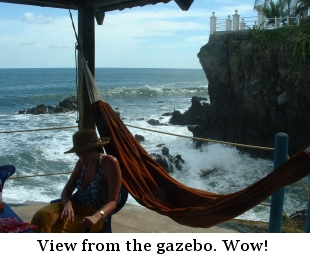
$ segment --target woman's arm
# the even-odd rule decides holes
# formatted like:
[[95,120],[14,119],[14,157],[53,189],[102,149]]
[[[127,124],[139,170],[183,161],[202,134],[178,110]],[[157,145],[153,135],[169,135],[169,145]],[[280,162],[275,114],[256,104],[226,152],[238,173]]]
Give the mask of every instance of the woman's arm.
[[67,218],[73,222],[74,220],[74,213],[71,202],[70,200],[73,192],[76,187],[76,183],[79,176],[82,168],[80,160],[78,160],[72,173],[70,177],[62,191],[61,195],[61,199],[64,207],[60,217],[62,220],[64,217],[65,221]]
[[[106,204],[100,209],[94,215],[85,217],[81,222],[81,224],[85,227],[91,227],[91,226],[96,224],[99,220],[108,215],[115,209],[117,205],[121,187],[122,181],[122,177],[121,172],[118,161],[116,158],[110,155],[105,155],[102,164],[103,174],[106,179],[108,183],[109,190],[108,192],[109,196],[109,200],[107,204]],[[101,215],[99,211],[103,211],[104,212],[104,216]]]
[[104,211],[105,215],[106,216],[110,214],[116,207],[117,205],[121,187],[122,182],[122,178],[121,171],[119,166],[118,161],[114,156],[108,155],[106,160],[105,161],[105,167],[104,165],[105,171],[105,178],[107,179],[109,186],[109,202],[104,206],[100,210]]

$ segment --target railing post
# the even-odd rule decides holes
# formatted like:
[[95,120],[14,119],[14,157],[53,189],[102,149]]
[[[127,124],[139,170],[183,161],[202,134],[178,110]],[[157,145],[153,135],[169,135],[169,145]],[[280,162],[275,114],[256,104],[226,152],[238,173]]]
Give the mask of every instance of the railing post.
[[258,28],[257,23],[257,21],[254,21],[254,25],[253,28],[256,29]]
[[235,10],[235,14],[233,16],[233,31],[235,31],[239,30],[239,19],[240,15],[236,14],[238,13],[238,10]]
[[[268,232],[271,233],[281,233],[282,225],[283,208],[284,198],[284,188],[282,188],[277,191],[271,196],[271,201],[270,212],[269,225]],[[279,133],[275,136],[274,159],[274,169],[278,168],[278,167],[288,160],[288,135],[284,133]]]
[[277,29],[278,27],[278,21],[276,16],[275,15],[274,24],[274,28]]
[[291,24],[290,23],[289,19],[289,15],[287,15],[287,25]]
[[264,29],[265,15],[263,11],[259,11],[258,16],[258,25],[259,29]]
[[246,28],[246,23],[244,22],[244,18],[242,18],[242,20],[240,24],[240,30],[245,30]]
[[230,19],[230,15],[228,15],[228,17],[226,21],[226,31],[231,31],[232,29],[232,20]]
[[210,34],[214,34],[216,31],[216,21],[217,17],[214,16],[215,12],[212,12],[212,16],[210,18]]

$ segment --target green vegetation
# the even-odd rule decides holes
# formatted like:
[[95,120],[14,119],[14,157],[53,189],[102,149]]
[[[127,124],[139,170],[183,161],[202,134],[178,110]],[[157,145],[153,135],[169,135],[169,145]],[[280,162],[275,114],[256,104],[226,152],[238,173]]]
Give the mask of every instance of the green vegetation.
[[293,51],[293,55],[299,63],[300,65],[305,63],[309,58],[308,57],[310,54],[310,34],[300,33],[298,33],[294,38],[294,42],[293,40],[294,46]]
[[258,43],[262,49],[267,49],[275,46],[280,47],[285,45],[286,47],[290,42],[291,48],[286,50],[289,52],[292,52],[298,64],[298,66],[302,64],[307,61],[310,54],[310,26],[306,25],[301,25],[299,26],[286,26],[276,29],[272,30],[256,29],[249,29],[250,32],[253,38],[254,42]]

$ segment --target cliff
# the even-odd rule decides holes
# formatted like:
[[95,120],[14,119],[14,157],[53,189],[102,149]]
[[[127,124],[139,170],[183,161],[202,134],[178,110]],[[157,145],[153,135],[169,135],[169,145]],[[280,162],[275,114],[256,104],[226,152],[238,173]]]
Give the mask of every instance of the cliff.
[[[189,126],[189,130],[193,131],[193,136],[230,142],[266,147],[274,147],[275,133],[283,132],[289,135],[289,154],[292,155],[304,146],[310,143],[310,90],[309,61],[307,57],[310,40],[307,35],[296,33],[290,33],[286,36],[279,37],[276,31],[265,31],[261,33],[254,31],[244,31],[225,34],[215,34],[210,36],[209,42],[200,49],[198,57],[208,80],[208,91],[210,99],[210,104],[204,103],[197,105],[197,98],[191,108],[199,111],[194,122],[195,126]],[[273,151],[252,150],[245,149],[253,156],[273,158]],[[172,123],[177,114],[175,112],[171,119]]]

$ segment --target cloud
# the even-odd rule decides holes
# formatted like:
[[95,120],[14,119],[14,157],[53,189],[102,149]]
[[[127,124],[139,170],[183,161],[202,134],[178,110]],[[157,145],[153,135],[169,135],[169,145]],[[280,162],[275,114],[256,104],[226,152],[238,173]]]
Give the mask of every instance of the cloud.
[[50,17],[45,17],[42,15],[35,16],[34,13],[29,12],[25,12],[20,18],[21,21],[27,23],[44,24],[49,24],[53,22],[53,19]]
[[19,44],[22,46],[26,46],[33,45],[36,43],[33,41],[24,41]]
[[[121,11],[110,12],[106,14],[103,26],[95,25],[96,33],[96,65],[102,67],[107,66],[122,67],[173,67],[173,59],[177,58],[184,67],[189,66],[199,67],[196,54],[200,47],[207,43],[209,34],[209,17],[204,9],[191,9],[186,12],[179,10],[171,10],[151,7],[153,8],[140,8]],[[0,46],[5,47],[10,54],[6,56],[17,55],[10,66],[22,66],[18,59],[22,56],[27,60],[32,56],[37,56],[35,63],[25,62],[29,66],[65,66],[74,66],[75,57],[74,53],[76,40],[69,15],[64,12],[54,15],[40,11],[44,9],[35,9],[28,12],[23,11],[15,19],[11,17],[4,21],[0,21],[0,30],[2,34],[0,42]],[[74,23],[77,29],[77,12],[73,12]],[[26,47],[34,43],[34,47]],[[186,61],[180,61],[186,57]],[[169,65],[167,60],[172,61]]]
[[165,10],[155,11],[143,11],[139,11],[107,14],[103,26],[96,26],[97,35],[98,40],[100,38],[105,41],[111,39],[122,38],[126,38],[126,40],[132,40],[133,38],[146,39],[160,37],[170,37],[174,36],[178,33],[183,33],[197,31],[204,31],[206,27],[205,20],[206,22],[205,12],[201,11],[184,12],[178,11],[169,11]]

